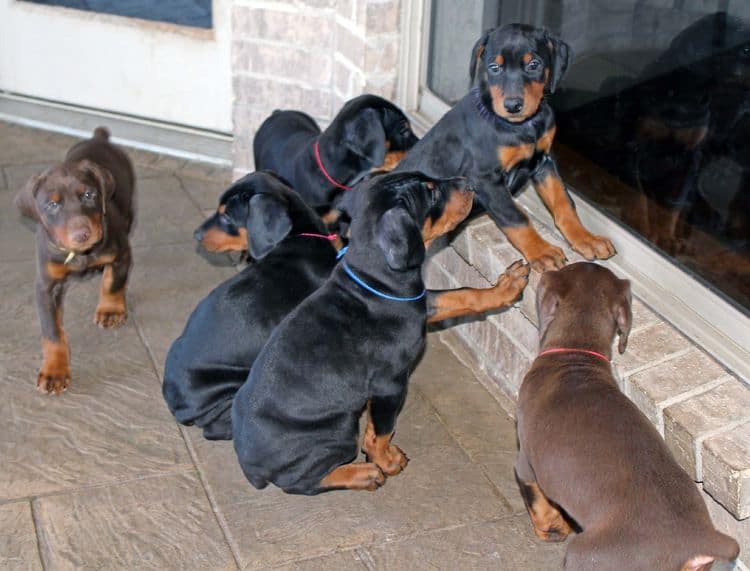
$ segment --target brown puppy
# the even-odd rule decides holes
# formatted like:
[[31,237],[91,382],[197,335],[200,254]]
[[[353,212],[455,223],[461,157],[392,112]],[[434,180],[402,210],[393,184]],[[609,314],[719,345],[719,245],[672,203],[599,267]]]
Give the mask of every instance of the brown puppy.
[[39,392],[59,394],[70,385],[69,349],[62,323],[62,303],[66,279],[70,275],[78,276],[91,271],[103,272],[100,295],[93,322],[104,328],[120,325],[126,318],[125,287],[131,263],[131,252],[128,237],[133,221],[134,175],[132,165],[123,151],[109,143],[109,132],[101,126],[95,130],[92,138],[74,145],[67,154],[63,162],[30,179],[16,197],[16,203],[22,214],[37,222],[37,259],[36,300],[42,330],[43,362],[37,378]]
[[714,529],[704,503],[692,480],[676,463],[656,429],[628,398],[619,391],[609,363],[613,338],[618,333],[620,354],[625,350],[632,320],[630,282],[618,279],[608,270],[593,263],[578,263],[542,276],[537,295],[541,351],[522,383],[519,396],[517,428],[520,448],[515,473],[537,536],[546,541],[562,541],[572,529],[565,517],[569,515],[583,530],[568,546],[564,568],[575,570],[637,570],[690,571],[707,570],[715,559],[733,560],[740,552],[737,542]]

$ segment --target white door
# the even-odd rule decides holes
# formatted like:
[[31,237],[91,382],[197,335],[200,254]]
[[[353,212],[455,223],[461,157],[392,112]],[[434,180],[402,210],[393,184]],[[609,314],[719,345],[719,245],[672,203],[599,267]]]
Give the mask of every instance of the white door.
[[[212,0],[212,27],[208,29],[106,14],[18,0],[0,0],[0,90],[91,108],[225,132],[231,132],[230,16],[231,0]],[[119,0],[111,0],[108,5],[116,5]]]

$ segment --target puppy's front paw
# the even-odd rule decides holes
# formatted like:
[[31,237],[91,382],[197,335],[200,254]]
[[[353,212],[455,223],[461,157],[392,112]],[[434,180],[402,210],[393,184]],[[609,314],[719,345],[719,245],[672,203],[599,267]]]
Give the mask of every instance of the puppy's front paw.
[[535,535],[541,540],[547,542],[560,542],[565,540],[573,529],[561,518],[559,518],[559,523],[556,525],[545,530],[540,529],[534,526]]
[[37,389],[40,393],[47,394],[59,394],[65,391],[70,385],[71,380],[69,368],[57,369],[57,370],[43,366],[38,374],[37,383]]
[[527,260],[534,270],[541,273],[546,271],[550,271],[562,268],[566,264],[567,259],[562,249],[544,241],[539,247],[530,252],[526,256]]
[[607,259],[616,254],[616,250],[611,241],[606,237],[595,235],[587,232],[570,244],[574,250],[588,260],[601,259]]
[[398,446],[390,444],[386,449],[382,457],[375,460],[376,463],[387,477],[394,476],[400,473],[407,465],[409,461],[408,457],[406,455]]
[[119,326],[125,323],[127,319],[127,313],[126,309],[103,308],[97,308],[94,318],[94,323],[103,328],[110,328]]
[[510,304],[516,301],[521,295],[527,284],[531,268],[520,259],[509,266],[504,273],[499,276],[497,283],[492,289],[502,298],[503,304]]

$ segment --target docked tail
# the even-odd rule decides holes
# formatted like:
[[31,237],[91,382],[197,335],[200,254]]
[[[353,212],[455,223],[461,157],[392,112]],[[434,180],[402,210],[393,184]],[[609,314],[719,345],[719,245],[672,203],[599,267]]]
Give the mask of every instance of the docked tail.
[[109,130],[105,126],[100,126],[95,129],[93,134],[93,138],[105,141],[109,141],[110,134]]
[[684,563],[681,568],[681,571],[707,571],[715,560],[732,561],[738,557],[739,553],[739,544],[731,537],[715,530],[714,533],[708,536],[702,541],[703,547],[700,554],[693,557]]

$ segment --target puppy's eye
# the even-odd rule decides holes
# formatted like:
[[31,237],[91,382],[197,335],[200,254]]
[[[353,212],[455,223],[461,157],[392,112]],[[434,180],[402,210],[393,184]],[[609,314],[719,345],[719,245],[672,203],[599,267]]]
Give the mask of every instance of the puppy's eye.
[[60,205],[60,203],[55,201],[50,201],[46,203],[45,208],[48,212],[53,213],[54,213],[59,209]]
[[487,67],[489,72],[493,74],[499,74],[502,69],[502,67],[496,63],[489,63]]
[[542,65],[540,60],[536,59],[533,59],[527,64],[526,69],[528,71],[534,71],[538,70],[541,66]]
[[96,191],[92,189],[86,189],[86,191],[82,194],[82,198],[86,200],[90,200],[94,198],[96,194]]

